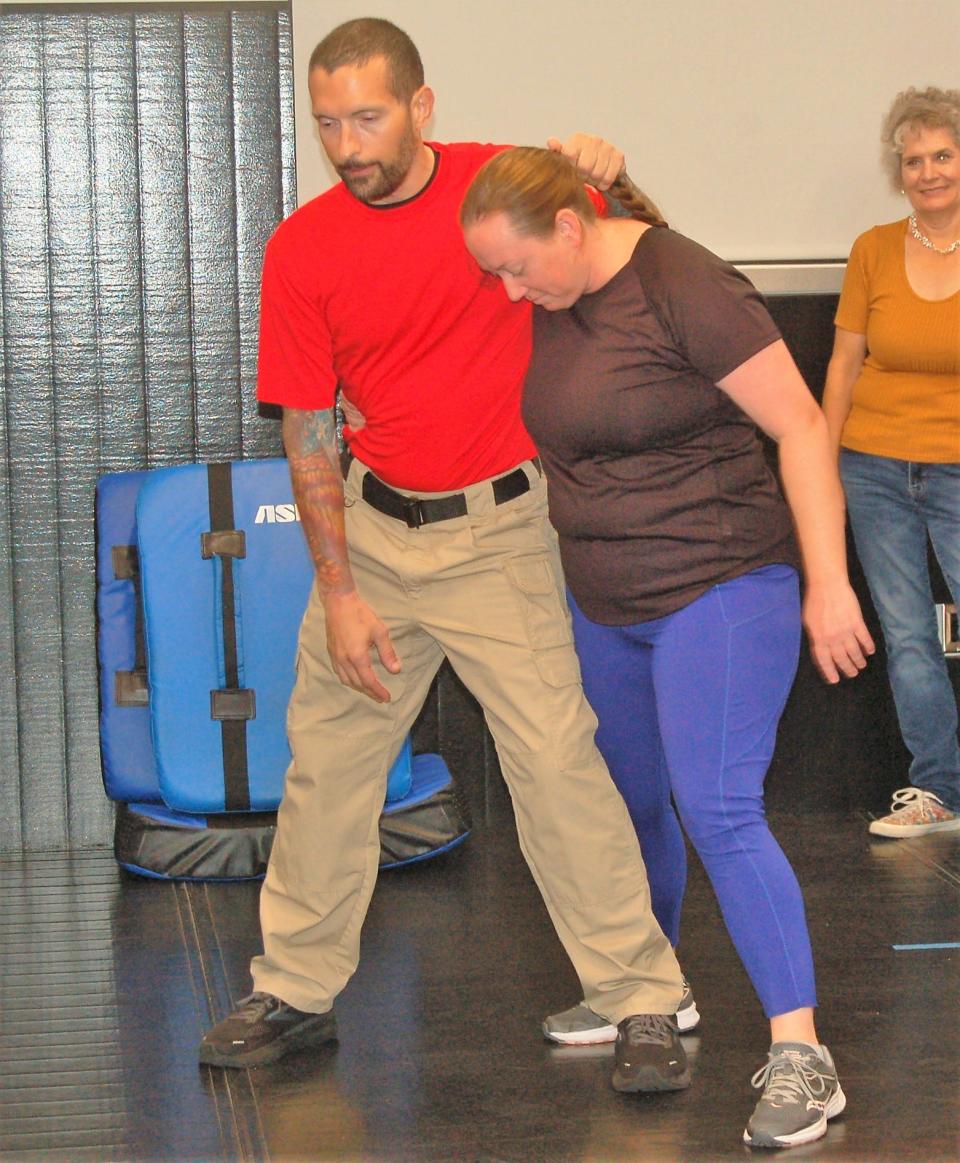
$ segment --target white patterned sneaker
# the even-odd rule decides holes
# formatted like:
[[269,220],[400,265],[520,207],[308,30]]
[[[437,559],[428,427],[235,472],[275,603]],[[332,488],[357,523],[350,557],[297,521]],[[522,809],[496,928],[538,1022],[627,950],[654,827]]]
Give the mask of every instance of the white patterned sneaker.
[[779,1148],[790,1147],[814,1141],[826,1135],[828,1120],[844,1111],[846,1102],[831,1055],[826,1047],[821,1045],[818,1052],[805,1043],[777,1042],[771,1046],[766,1064],[751,1078],[752,1086],[764,1090],[743,1134],[744,1143],[754,1147]]
[[896,791],[893,796],[891,814],[870,822],[869,829],[870,834],[896,838],[928,834],[932,832],[960,830],[960,815],[947,808],[935,794],[912,786]]

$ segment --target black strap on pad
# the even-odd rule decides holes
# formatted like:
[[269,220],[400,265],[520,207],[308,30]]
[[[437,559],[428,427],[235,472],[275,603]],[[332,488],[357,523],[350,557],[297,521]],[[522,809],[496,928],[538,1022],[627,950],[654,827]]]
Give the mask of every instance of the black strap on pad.
[[146,707],[149,703],[143,612],[138,553],[136,545],[113,545],[111,549],[111,563],[115,579],[119,581],[130,581],[134,590],[135,616],[135,656],[133,670],[114,672],[114,701],[118,707]]
[[250,811],[246,721],[256,717],[255,690],[240,687],[236,611],[233,566],[234,559],[245,557],[245,533],[234,528],[231,466],[228,462],[207,465],[210,531],[201,534],[201,554],[204,559],[216,557],[220,559],[222,631],[225,687],[210,692],[211,718],[221,723],[224,776],[225,807],[227,811]]

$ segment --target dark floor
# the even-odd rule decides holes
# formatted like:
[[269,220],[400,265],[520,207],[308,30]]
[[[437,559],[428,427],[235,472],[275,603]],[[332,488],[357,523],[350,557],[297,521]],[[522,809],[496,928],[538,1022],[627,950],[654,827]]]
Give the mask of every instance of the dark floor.
[[[748,1079],[765,1058],[766,1028],[698,867],[692,868],[680,955],[703,1014],[702,1028],[685,1042],[694,1067],[694,1086],[679,1095],[621,1096],[609,1087],[612,1049],[553,1050],[538,1034],[539,1017],[576,1000],[577,987],[519,857],[502,792],[462,848],[443,858],[382,875],[367,924],[361,969],[338,1003],[340,1047],[304,1053],[271,1067],[240,1073],[197,1068],[194,1048],[203,1028],[248,989],[247,962],[257,943],[257,884],[187,885],[134,879],[120,872],[106,852],[0,860],[4,891],[0,931],[0,1159],[113,1161],[314,1160],[401,1163],[582,1163],[708,1161],[749,1157],[740,1135],[754,1100]],[[835,1054],[849,1106],[820,1143],[794,1149],[789,1159],[950,1161],[960,1159],[960,838],[956,834],[913,841],[869,841],[864,814],[776,813],[773,823],[805,887],[819,971],[821,1033]]]

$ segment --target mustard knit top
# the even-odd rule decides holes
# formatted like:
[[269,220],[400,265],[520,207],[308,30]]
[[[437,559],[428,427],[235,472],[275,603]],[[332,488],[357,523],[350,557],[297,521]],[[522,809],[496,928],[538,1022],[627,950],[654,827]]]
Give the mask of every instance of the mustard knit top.
[[906,220],[874,227],[857,238],[850,254],[835,320],[837,327],[866,336],[867,356],[853,389],[852,406],[841,436],[841,445],[852,450],[897,459],[930,463],[960,462],[960,291],[942,300],[924,300],[913,291],[906,274],[904,255]]

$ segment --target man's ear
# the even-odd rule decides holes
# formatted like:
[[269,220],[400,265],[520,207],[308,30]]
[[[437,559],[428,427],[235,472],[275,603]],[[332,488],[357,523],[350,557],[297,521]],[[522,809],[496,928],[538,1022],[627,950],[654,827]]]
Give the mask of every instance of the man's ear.
[[420,131],[429,121],[433,114],[435,99],[435,94],[430,87],[423,85],[416,91],[411,99],[411,110],[415,127]]

